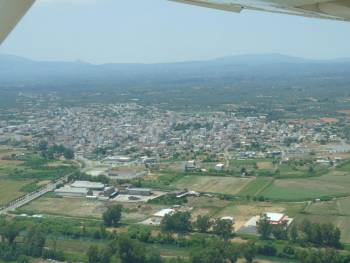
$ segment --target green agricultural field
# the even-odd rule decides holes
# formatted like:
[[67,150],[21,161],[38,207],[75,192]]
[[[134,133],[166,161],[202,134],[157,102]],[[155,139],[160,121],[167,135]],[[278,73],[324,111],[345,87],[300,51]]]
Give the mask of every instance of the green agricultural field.
[[337,199],[337,207],[340,214],[350,216],[350,199],[348,196],[347,198],[343,198]]
[[347,198],[337,198],[337,199],[325,202],[321,202],[313,203],[307,207],[306,212],[310,214],[319,215],[333,215],[346,216],[350,216],[350,197],[345,197]]
[[[68,261],[75,262],[88,262],[87,252],[88,252],[90,246],[94,245],[99,247],[100,248],[104,248],[107,244],[107,243],[103,241],[95,241],[97,240],[91,241],[84,240],[62,239],[64,240],[59,239],[57,240],[47,240],[46,245],[46,246],[51,248],[56,247],[57,250],[64,251],[64,253]],[[118,261],[114,261],[112,262],[116,262]]]
[[340,175],[332,172],[322,176],[309,178],[291,179],[277,179],[267,188],[260,194],[274,200],[292,201],[305,200],[333,196],[345,196],[350,195],[350,175]]
[[278,167],[281,176],[302,176],[306,175],[307,169],[303,169],[300,167],[293,167],[290,165],[286,164],[282,164]]
[[1,179],[0,182],[0,206],[1,206],[25,194],[26,193],[21,192],[22,187],[23,187],[32,183],[32,181],[30,180],[19,180],[17,181],[5,179]]
[[271,178],[261,177],[262,178],[257,178],[253,180],[242,189],[239,193],[239,195],[244,196],[258,196],[272,181],[272,179]]
[[331,200],[333,201],[321,202],[313,203],[306,208],[308,209],[305,209],[305,212],[316,215],[340,215],[340,212],[339,207],[337,203],[339,201],[335,200]]
[[175,182],[175,186],[180,189],[186,188],[190,190],[201,192],[219,193],[235,195],[237,194],[247,185],[254,179],[250,178],[241,178],[231,177],[209,176],[200,176],[190,175],[182,178]]
[[348,161],[338,167],[337,167],[336,171],[337,169],[337,171],[350,172],[350,161]]

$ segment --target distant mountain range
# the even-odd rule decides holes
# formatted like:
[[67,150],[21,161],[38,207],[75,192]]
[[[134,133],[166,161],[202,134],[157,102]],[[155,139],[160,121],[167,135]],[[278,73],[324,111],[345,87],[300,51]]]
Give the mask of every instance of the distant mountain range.
[[350,59],[322,60],[313,60],[275,54],[265,54],[261,55],[243,55],[226,57],[205,61],[195,61],[172,63],[148,64],[105,64],[97,65],[81,62],[58,62],[35,61],[20,57],[7,55],[0,55],[0,88],[9,86],[51,88],[57,89],[74,85],[84,88],[132,86],[139,85],[149,86],[156,85],[195,85],[221,81],[227,83],[238,80],[240,81],[254,79],[289,78],[293,79],[301,77],[331,77],[350,76]]

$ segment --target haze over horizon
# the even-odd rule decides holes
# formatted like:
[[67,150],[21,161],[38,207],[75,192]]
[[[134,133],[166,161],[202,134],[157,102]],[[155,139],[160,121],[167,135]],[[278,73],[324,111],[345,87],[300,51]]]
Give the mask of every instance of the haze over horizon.
[[349,57],[350,51],[350,23],[246,11],[237,14],[178,4],[162,0],[144,1],[82,0],[38,0],[38,1],[2,46],[0,50],[0,54],[9,54],[41,61],[84,61],[95,64],[112,63],[152,63],[206,60],[229,56],[251,54],[281,54],[298,57],[316,59],[329,59]]

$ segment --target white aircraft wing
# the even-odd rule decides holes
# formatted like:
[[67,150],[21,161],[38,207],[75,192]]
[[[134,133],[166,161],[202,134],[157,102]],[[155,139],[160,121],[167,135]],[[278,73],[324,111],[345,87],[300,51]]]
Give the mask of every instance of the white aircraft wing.
[[0,0],[0,45],[24,15],[30,7],[31,7],[35,0]]
[[250,10],[263,11],[286,14],[320,18],[346,21],[350,21],[350,0],[169,0],[171,1],[206,7],[211,8],[228,11],[239,12],[245,9]]

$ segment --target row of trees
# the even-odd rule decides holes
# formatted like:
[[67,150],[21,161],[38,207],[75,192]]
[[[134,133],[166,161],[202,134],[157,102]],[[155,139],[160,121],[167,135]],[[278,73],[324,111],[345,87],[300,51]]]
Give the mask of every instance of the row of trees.
[[6,221],[5,219],[1,219],[0,226],[0,258],[6,261],[11,261],[16,260],[23,263],[29,262],[28,256],[38,258],[40,257],[60,260],[64,260],[63,252],[55,250],[45,249],[46,237],[46,233],[39,225],[35,225],[27,229],[23,238],[20,243],[17,240],[17,238],[23,229],[16,225],[15,223]]
[[211,231],[224,239],[228,239],[232,236],[233,228],[233,223],[231,220],[223,219],[219,219],[213,220],[208,216],[204,215],[204,216],[199,215],[194,223],[191,222],[191,216],[190,212],[178,212],[166,215],[163,219],[161,223],[161,228],[163,232],[176,233],[185,234],[193,230],[196,230],[203,233],[207,233],[208,231],[213,230]]
[[257,229],[262,239],[268,239],[272,236],[279,240],[289,240],[294,243],[304,244],[311,244],[322,247],[329,247],[340,248],[341,246],[340,237],[341,239],[341,231],[331,223],[326,223],[322,224],[316,223],[312,223],[308,220],[304,220],[299,224],[294,223],[288,231],[287,226],[287,222],[280,225],[271,225],[268,218],[266,216],[262,216],[259,221]]
[[145,245],[140,242],[136,240],[132,239],[125,234],[110,242],[107,247],[100,249],[96,246],[91,246],[88,251],[88,263],[110,263],[113,256],[119,257],[121,263],[161,263],[163,262],[160,256],[159,251],[153,250],[148,250]]

